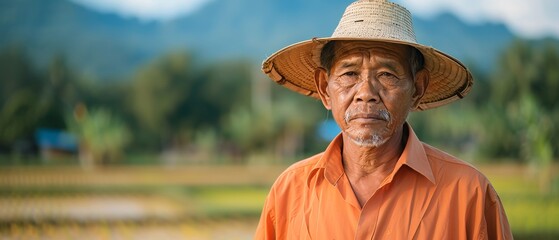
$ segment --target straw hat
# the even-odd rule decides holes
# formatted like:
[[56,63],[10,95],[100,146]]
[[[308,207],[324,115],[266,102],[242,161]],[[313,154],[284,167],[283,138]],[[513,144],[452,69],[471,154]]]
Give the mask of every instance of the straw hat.
[[275,82],[299,93],[316,98],[319,98],[314,81],[314,70],[320,66],[320,55],[322,48],[328,41],[337,40],[366,40],[402,44],[414,47],[423,54],[425,61],[425,67],[430,73],[429,85],[416,110],[424,110],[441,106],[462,98],[471,90],[473,83],[472,75],[461,62],[431,47],[425,46],[417,43],[412,25],[411,15],[409,11],[400,5],[383,0],[359,0],[348,6],[332,36],[328,38],[316,38],[291,45],[280,50],[269,57],[263,63],[262,70]]

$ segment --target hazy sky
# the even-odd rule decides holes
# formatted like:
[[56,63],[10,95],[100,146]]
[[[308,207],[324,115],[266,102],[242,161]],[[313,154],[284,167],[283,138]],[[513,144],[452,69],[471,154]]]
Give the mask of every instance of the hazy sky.
[[[514,32],[526,37],[539,37],[547,35],[552,35],[559,38],[559,0],[554,0],[393,0],[409,9],[416,16],[429,17],[444,11],[452,12],[463,20],[474,23],[487,22],[503,22]],[[136,17],[145,20],[169,20],[195,11],[209,1],[221,1],[219,0],[106,0],[71,0],[107,12],[114,12],[127,17]]]

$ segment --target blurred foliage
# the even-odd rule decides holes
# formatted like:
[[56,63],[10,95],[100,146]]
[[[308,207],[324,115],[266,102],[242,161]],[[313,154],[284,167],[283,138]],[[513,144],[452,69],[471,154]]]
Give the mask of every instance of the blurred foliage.
[[[492,97],[489,103],[492,110],[502,116],[502,123],[495,127],[501,128],[498,135],[494,134],[488,138],[489,143],[494,143],[506,139],[507,143],[498,148],[494,148],[492,153],[488,148],[487,153],[495,155],[503,155],[528,160],[540,157],[535,145],[539,141],[544,141],[550,144],[558,140],[559,129],[550,123],[558,122],[559,110],[556,106],[559,96],[553,92],[559,87],[559,69],[555,66],[559,66],[559,50],[558,46],[546,45],[536,48],[524,42],[517,41],[500,58],[498,68],[492,77]],[[555,148],[555,156],[558,148]]]
[[158,133],[164,136],[170,134],[172,127],[173,116],[179,109],[180,104],[189,96],[185,89],[192,89],[191,83],[192,74],[189,70],[191,61],[188,56],[180,55],[169,55],[140,70],[134,79],[131,88],[131,103],[134,115],[138,120],[144,131],[153,135]]
[[101,164],[106,164],[112,161],[118,160],[123,154],[124,149],[131,139],[130,133],[126,125],[119,117],[104,109],[95,109],[88,112],[84,105],[78,104],[72,116],[67,117],[66,121],[69,131],[75,134],[80,140],[79,152],[81,165],[86,168],[91,168]]
[[39,70],[34,67],[31,61],[19,47],[5,49],[0,51],[0,154],[10,153],[16,159],[23,156],[32,159],[37,152],[37,145],[34,138],[36,129],[42,128],[65,129],[64,114],[71,109],[82,93],[77,87],[82,83],[76,80],[77,76],[70,70],[62,56],[55,56],[47,68]]
[[[63,57],[55,57],[47,69],[36,69],[24,52],[15,48],[0,50],[0,151],[13,154],[17,141],[32,140],[33,132],[40,127],[67,129],[71,127],[64,117],[72,114],[77,105],[83,104],[87,109],[98,109],[99,114],[116,121],[113,127],[129,132],[129,144],[125,146],[125,139],[103,140],[106,144],[115,145],[127,154],[159,153],[173,163],[195,161],[220,161],[242,163],[253,161],[292,161],[322,150],[326,143],[317,137],[316,127],[328,114],[319,101],[301,96],[276,85],[262,74],[256,64],[242,60],[225,60],[218,62],[200,62],[194,55],[179,51],[167,54],[147,64],[126,81],[116,79],[100,81],[74,73]],[[503,52],[495,69],[489,74],[473,63],[469,65],[476,80],[474,88],[468,97],[452,105],[410,115],[410,121],[421,138],[426,142],[440,147],[469,161],[493,161],[510,159],[519,162],[529,162],[542,169],[558,157],[559,128],[554,123],[559,122],[559,111],[556,106],[559,96],[555,92],[559,87],[559,48],[552,43],[535,43],[518,40]],[[83,137],[82,139],[102,139],[102,130],[95,130],[96,136]]]
[[41,101],[43,85],[45,76],[42,76],[35,71],[28,58],[22,53],[20,49],[15,48],[3,50],[0,54],[0,116],[0,142],[5,144],[13,142],[22,136],[28,135],[32,134],[40,116],[46,112],[48,107],[46,101]]
[[498,67],[489,74],[477,70],[475,64],[471,69],[475,79],[474,88],[469,96],[451,106],[442,107],[423,113],[416,113],[410,118],[422,138],[427,142],[432,142],[445,148],[453,149],[453,153],[464,156],[471,161],[503,160],[507,159],[523,162],[549,162],[559,154],[557,144],[559,129],[554,123],[559,122],[559,109],[556,104],[559,100],[559,96],[555,92],[559,87],[559,52],[559,46],[548,44],[535,45],[524,41],[518,40],[505,50],[499,59]]

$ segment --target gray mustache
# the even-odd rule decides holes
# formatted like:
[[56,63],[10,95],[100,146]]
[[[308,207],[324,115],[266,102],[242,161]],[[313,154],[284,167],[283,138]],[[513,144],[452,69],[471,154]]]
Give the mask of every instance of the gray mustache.
[[[386,110],[382,109],[377,111],[377,115],[384,120],[389,122],[391,118],[391,116],[389,112]],[[344,119],[347,124],[351,118],[355,115],[362,112],[358,111],[352,110],[347,110],[344,116]]]
[[390,113],[386,110],[382,109],[383,110],[379,110],[379,116],[381,116],[384,120],[389,121],[390,121],[391,117]]

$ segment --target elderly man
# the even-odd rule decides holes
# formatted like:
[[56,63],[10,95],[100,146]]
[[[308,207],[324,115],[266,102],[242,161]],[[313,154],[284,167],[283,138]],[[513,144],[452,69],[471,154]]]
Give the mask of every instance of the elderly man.
[[427,109],[443,105],[463,97],[470,91],[473,81],[471,74],[460,62],[437,50],[416,43],[409,12],[399,5],[382,0],[363,0],[352,3],[346,10],[332,37],[308,40],[285,48],[270,56],[263,64],[263,71],[276,82],[298,92],[321,100],[326,109],[331,110],[334,119],[342,131],[329,145],[324,152],[296,163],[283,172],[274,184],[267,198],[256,233],[255,239],[483,239],[513,239],[504,210],[497,194],[485,176],[470,165],[420,141],[406,120],[410,111]]

